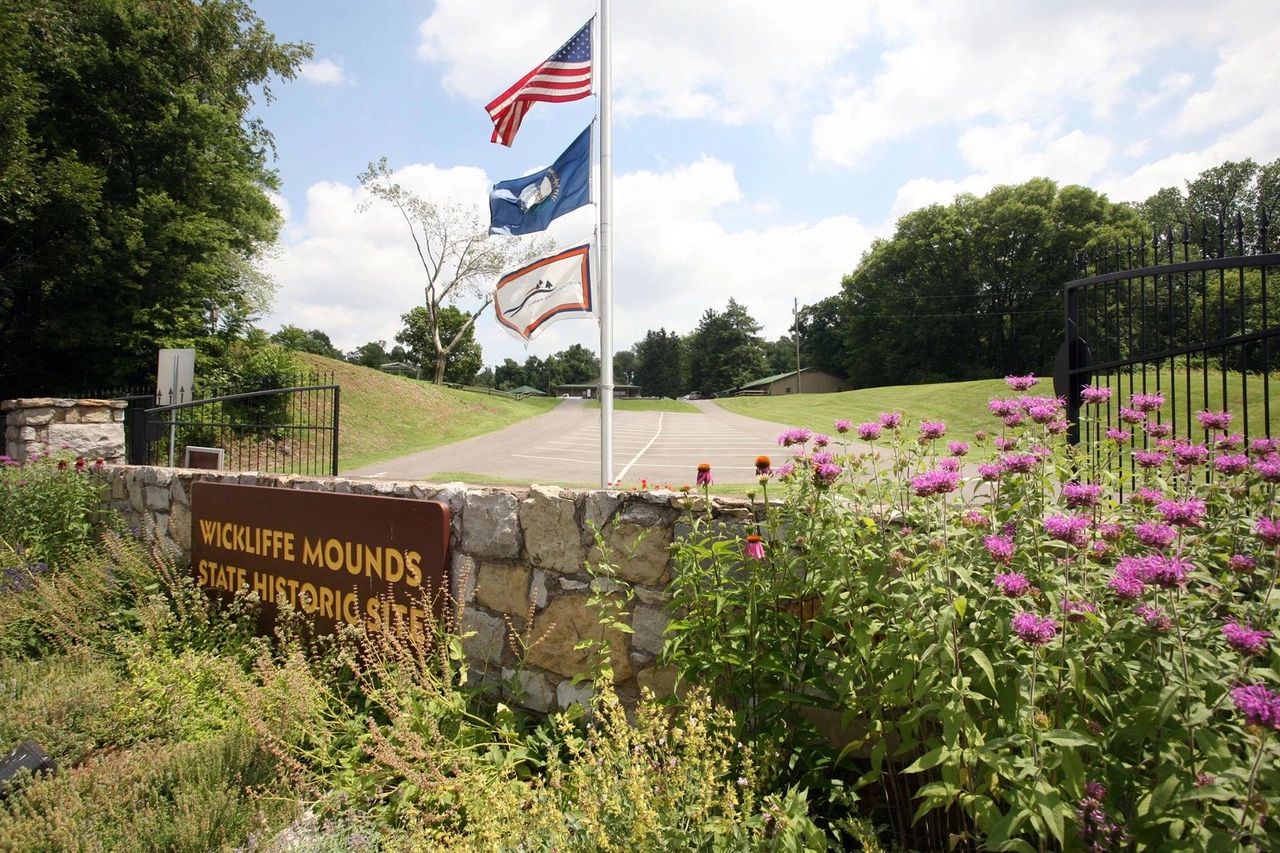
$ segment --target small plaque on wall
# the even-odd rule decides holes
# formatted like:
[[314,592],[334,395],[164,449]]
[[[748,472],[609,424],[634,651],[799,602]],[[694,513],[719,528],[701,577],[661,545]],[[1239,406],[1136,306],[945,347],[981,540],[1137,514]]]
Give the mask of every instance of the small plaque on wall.
[[185,451],[185,468],[212,470],[223,470],[225,449],[194,446],[186,446]]

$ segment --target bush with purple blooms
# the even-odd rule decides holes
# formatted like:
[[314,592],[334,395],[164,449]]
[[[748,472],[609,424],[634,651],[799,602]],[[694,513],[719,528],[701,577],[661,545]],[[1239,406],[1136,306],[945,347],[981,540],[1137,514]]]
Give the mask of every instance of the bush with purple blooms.
[[[1196,436],[1155,435],[1142,427],[1157,422],[1164,399],[1153,393],[1124,400],[1137,434],[1119,430],[1095,448],[1073,448],[1063,438],[1061,401],[1026,394],[992,402],[993,430],[976,438],[958,473],[940,422],[906,423],[899,413],[838,429],[819,467],[807,430],[787,430],[778,442],[794,456],[761,475],[752,521],[735,531],[700,504],[689,511],[689,533],[676,542],[671,625],[663,654],[687,682],[706,685],[738,714],[743,739],[781,745],[794,783],[809,788],[833,823],[857,798],[884,829],[882,841],[907,849],[1109,849],[1130,844],[1148,849],[1233,849],[1280,837],[1280,728],[1280,509],[1276,496],[1280,457],[1275,442],[1231,436],[1225,413],[1202,413]],[[1085,408],[1111,401],[1107,388],[1084,393]],[[1031,389],[1033,377],[1009,377],[1015,392]],[[1120,455],[1139,463],[1115,474]]]

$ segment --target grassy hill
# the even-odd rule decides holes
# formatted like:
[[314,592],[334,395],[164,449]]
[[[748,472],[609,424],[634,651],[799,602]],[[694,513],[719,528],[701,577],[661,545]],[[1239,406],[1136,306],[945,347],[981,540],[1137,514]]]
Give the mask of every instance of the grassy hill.
[[433,384],[315,355],[296,353],[300,361],[311,369],[333,373],[335,382],[341,386],[340,468],[346,470],[483,434],[548,411],[560,402],[556,399],[532,398],[521,400],[438,387]]

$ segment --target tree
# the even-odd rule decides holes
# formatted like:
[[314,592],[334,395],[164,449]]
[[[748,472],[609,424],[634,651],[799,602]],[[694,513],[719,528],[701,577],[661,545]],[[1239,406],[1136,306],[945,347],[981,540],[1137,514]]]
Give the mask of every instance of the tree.
[[683,344],[680,336],[674,332],[667,332],[664,327],[656,331],[650,330],[646,331],[645,337],[634,345],[636,355],[635,382],[646,395],[673,398],[682,395],[687,387],[683,377]]
[[706,311],[693,335],[693,344],[689,350],[690,381],[695,389],[705,396],[736,388],[745,383],[766,376],[768,368],[763,343],[758,334],[761,327],[739,303],[731,297],[724,312],[718,313],[711,308]]
[[636,353],[632,350],[623,350],[615,353],[613,361],[614,377],[616,383],[627,384],[635,384],[635,378],[637,362]]
[[505,358],[503,363],[494,369],[494,387],[504,391],[530,384],[521,365],[510,358]]
[[[797,368],[797,351],[794,337],[785,335],[775,341],[765,342],[764,348],[767,365],[767,372],[772,375],[794,372]],[[811,366],[806,363],[800,366]]]
[[802,306],[798,318],[803,366],[816,368],[836,376],[846,377],[846,351],[841,329],[844,319],[841,313],[842,301],[839,296],[830,296],[812,305]]
[[340,360],[344,356],[332,343],[328,335],[320,330],[314,330],[306,331],[297,326],[285,325],[276,333],[271,336],[270,340],[289,350],[305,352]]
[[189,345],[209,334],[223,314],[250,316],[268,305],[272,285],[254,263],[277,236],[281,218],[267,195],[279,182],[267,162],[272,137],[250,112],[257,92],[270,100],[270,78],[292,79],[310,47],[276,42],[245,0],[154,0],[144,3],[113,0],[54,0],[5,5],[0,15],[0,136],[6,152],[0,171],[0,352],[0,395],[142,379],[153,366],[157,345]]
[[[423,198],[394,180],[394,174],[385,157],[370,165],[358,178],[369,197],[361,205],[365,210],[376,200],[390,205],[397,210],[410,232],[426,281],[424,289],[424,343],[431,346],[419,349],[422,357],[434,365],[433,380],[437,385],[444,381],[448,357],[463,341],[467,331],[492,300],[488,290],[502,273],[552,251],[555,243],[547,237],[523,244],[515,237],[491,236],[475,210],[461,205],[437,203]],[[445,308],[462,299],[480,299],[480,307],[464,312],[465,321],[454,329],[446,329],[442,313]]]
[[597,381],[600,375],[600,366],[599,361],[593,352],[580,344],[573,344],[566,349],[555,354],[559,367],[557,384],[582,384]]
[[393,360],[386,350],[386,342],[381,340],[367,342],[356,349],[346,354],[346,360],[351,363],[376,369]]
[[[483,362],[481,345],[474,338],[474,319],[454,306],[444,306],[438,311],[436,331],[438,336],[451,340],[449,350],[444,355],[444,368],[437,383],[444,381],[469,384],[481,367]],[[432,334],[428,309],[422,306],[417,306],[401,316],[404,326],[395,339],[406,347],[409,362],[418,368],[417,377],[422,378],[423,367],[434,362],[439,367]]]

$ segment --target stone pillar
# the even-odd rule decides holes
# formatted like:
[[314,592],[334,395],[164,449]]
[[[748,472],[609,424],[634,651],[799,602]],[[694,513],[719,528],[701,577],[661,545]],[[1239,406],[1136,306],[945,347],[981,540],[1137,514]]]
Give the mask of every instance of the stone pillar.
[[1,402],[0,408],[5,414],[5,454],[16,460],[23,461],[33,454],[63,450],[93,462],[100,457],[110,464],[123,464],[126,460],[124,420],[127,403],[122,401],[83,399],[25,398]]

